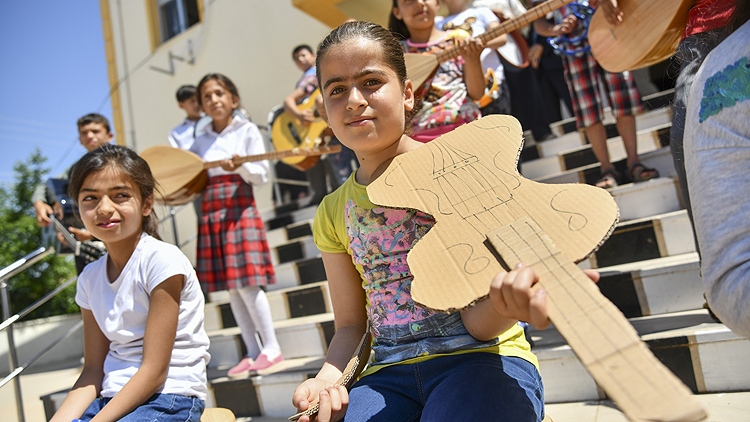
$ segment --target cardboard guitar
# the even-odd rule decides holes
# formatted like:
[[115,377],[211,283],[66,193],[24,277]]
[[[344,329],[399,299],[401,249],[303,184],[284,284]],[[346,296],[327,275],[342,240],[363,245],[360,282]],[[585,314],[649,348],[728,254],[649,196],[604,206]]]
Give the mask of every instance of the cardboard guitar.
[[411,290],[413,300],[425,308],[446,312],[462,310],[488,297],[490,281],[498,271],[521,262],[534,269],[541,279],[537,286],[546,290],[549,317],[596,381],[632,421],[699,421],[706,417],[706,413],[685,385],[655,358],[623,315],[575,264],[596,250],[612,232],[618,220],[618,209],[612,197],[603,189],[581,184],[544,185],[524,178],[516,171],[522,143],[522,128],[514,117],[492,115],[462,126],[421,147],[394,158],[384,173],[366,188],[371,201],[380,206],[414,209],[431,214],[436,220],[435,225],[410,251],[407,260],[414,277]]

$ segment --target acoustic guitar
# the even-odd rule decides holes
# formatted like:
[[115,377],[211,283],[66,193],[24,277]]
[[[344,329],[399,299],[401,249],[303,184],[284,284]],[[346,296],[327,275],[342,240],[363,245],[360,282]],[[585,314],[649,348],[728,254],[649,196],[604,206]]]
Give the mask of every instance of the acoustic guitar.
[[623,21],[614,27],[607,22],[602,11],[598,9],[592,17],[588,35],[592,53],[600,65],[607,71],[616,73],[646,67],[664,60],[673,55],[682,37],[687,20],[688,13],[695,1],[691,0],[620,0],[618,4],[624,15]]
[[[308,148],[317,147],[323,144],[322,134],[329,125],[324,121],[315,108],[315,98],[321,94],[317,88],[304,102],[298,105],[299,109],[304,111],[312,109],[316,119],[308,125],[304,124],[295,117],[285,111],[278,115],[272,126],[271,141],[277,151],[290,150],[296,148]],[[318,161],[319,156],[289,156],[282,159],[281,161],[302,171],[309,169]]]
[[[408,75],[417,91],[435,72],[439,64],[455,58],[459,56],[459,48],[455,46],[435,54],[427,54],[409,53],[405,54],[405,59]],[[500,25],[476,37],[485,43],[499,36],[521,28],[526,26],[550,12],[572,2],[574,0],[549,0],[526,11],[527,12],[514,18],[501,23]]]
[[[207,169],[221,166],[221,161],[204,162],[198,155],[188,151],[168,146],[161,145],[148,148],[139,154],[149,165],[153,175],[159,185],[160,195],[158,201],[167,205],[181,205],[191,201],[204,190],[208,178]],[[306,148],[295,148],[290,150],[276,151],[255,155],[234,158],[233,162],[238,165],[249,162],[296,157],[321,156],[320,155],[340,152],[342,146],[340,145]]]

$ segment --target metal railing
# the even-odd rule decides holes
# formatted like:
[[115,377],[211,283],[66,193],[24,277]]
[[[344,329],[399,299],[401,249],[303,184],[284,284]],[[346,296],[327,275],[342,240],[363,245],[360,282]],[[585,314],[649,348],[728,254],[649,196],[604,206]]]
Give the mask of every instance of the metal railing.
[[2,305],[2,313],[3,321],[0,325],[0,331],[7,330],[9,356],[10,366],[10,374],[0,382],[0,389],[13,380],[19,422],[25,422],[22,395],[19,376],[22,372],[57,345],[82,327],[82,320],[77,323],[37,354],[22,365],[18,366],[18,360],[13,333],[13,324],[21,319],[54,297],[77,280],[77,277],[71,278],[17,314],[10,316],[10,302],[7,281],[44,258],[55,252],[55,248],[51,246],[39,248],[0,271],[0,298]]

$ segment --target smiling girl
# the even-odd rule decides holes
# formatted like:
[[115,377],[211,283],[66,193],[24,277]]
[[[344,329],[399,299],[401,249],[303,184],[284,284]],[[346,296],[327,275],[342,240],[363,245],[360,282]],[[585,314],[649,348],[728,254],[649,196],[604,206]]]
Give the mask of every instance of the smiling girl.
[[[233,157],[266,153],[262,137],[256,125],[234,114],[234,110],[239,108],[240,100],[237,88],[229,78],[220,74],[206,74],[197,85],[198,99],[205,114],[212,118],[212,122],[202,134],[196,138],[190,150],[206,161],[223,160],[221,168],[209,168],[207,185],[201,195],[201,214],[199,222],[197,261],[197,272],[204,291],[212,292],[225,290],[229,292],[231,308],[247,350],[247,355],[227,373],[231,377],[244,377],[284,360],[274,331],[269,302],[261,286],[275,283],[275,276],[263,223],[255,206],[253,188],[263,185],[268,179],[269,166],[267,160],[238,165],[231,161]],[[262,345],[258,342],[256,332],[261,337]]]
[[189,261],[177,247],[160,241],[157,232],[158,220],[153,211],[155,181],[146,162],[131,150],[121,146],[105,145],[83,156],[72,169],[68,195],[78,204],[81,219],[88,231],[106,245],[108,254],[85,268],[78,278],[76,300],[81,309],[84,325],[84,365],[81,375],[51,421],[68,422],[75,418],[87,421],[200,421],[207,393],[206,370],[209,340],[204,330],[204,299],[195,273]]
[[[319,399],[320,411],[312,420],[383,421],[540,421],[543,417],[543,389],[535,358],[517,322],[520,318],[542,328],[547,326],[545,292],[531,294],[531,286],[539,280],[533,271],[519,264],[512,272],[498,274],[492,282],[488,299],[464,311],[449,314],[435,313],[418,306],[410,296],[412,277],[406,257],[413,246],[435,224],[432,217],[419,211],[378,207],[370,201],[365,187],[380,175],[394,157],[424,145],[404,134],[414,110],[414,88],[407,78],[402,47],[389,31],[373,23],[351,22],[332,30],[318,48],[317,71],[329,124],[340,141],[355,152],[360,166],[341,187],[324,198],[316,213],[313,230],[315,242],[322,254],[332,302],[336,329],[324,364],[319,373],[296,388],[292,401],[298,411],[305,411]],[[367,329],[372,335],[372,361],[349,394],[345,387],[335,385]],[[299,421],[308,422],[312,418],[305,414]]]

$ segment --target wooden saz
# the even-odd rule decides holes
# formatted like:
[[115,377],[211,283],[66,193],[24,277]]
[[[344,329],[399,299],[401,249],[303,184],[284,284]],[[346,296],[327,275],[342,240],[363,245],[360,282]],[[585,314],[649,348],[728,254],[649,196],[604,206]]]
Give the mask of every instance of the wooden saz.
[[[324,144],[322,136],[328,125],[317,112],[315,108],[315,98],[321,94],[318,88],[302,103],[297,106],[302,111],[313,109],[315,120],[308,125],[306,125],[284,110],[274,121],[272,126],[271,139],[275,149],[280,151],[285,150],[290,150],[296,148],[312,148]],[[307,170],[319,161],[319,156],[315,155],[311,156],[300,156],[294,155],[282,158],[281,161],[302,171]]]
[[433,215],[436,223],[410,251],[406,260],[414,276],[411,287],[412,299],[425,308],[445,312],[459,311],[487,298],[491,281],[498,272],[521,262],[534,269],[540,279],[535,287],[546,290],[548,316],[598,384],[632,421],[700,421],[707,414],[687,387],[654,356],[625,317],[575,264],[595,251],[613,231],[618,219],[618,210],[613,198],[606,190],[583,184],[542,184],[523,178],[516,168],[523,140],[521,124],[511,116],[491,115],[460,127],[418,148],[396,157],[379,177],[366,188],[371,201],[379,206],[418,210]]
[[[459,48],[455,46],[435,54],[427,54],[409,53],[405,54],[405,58],[407,69],[407,73],[415,89],[418,93],[424,83],[434,74],[439,64],[455,58],[459,56]],[[476,37],[485,43],[499,36],[521,28],[526,26],[550,12],[572,2],[574,0],[549,0],[526,11],[527,12],[514,18],[501,23],[500,25]]]
[[687,20],[688,12],[696,0],[620,0],[618,4],[624,15],[623,21],[614,27],[607,22],[602,10],[597,10],[591,20],[588,37],[592,53],[600,65],[607,71],[616,73],[646,67],[664,60],[673,55],[682,37]]
[[[518,29],[508,32],[507,42],[502,46],[497,48],[497,52],[505,61],[504,63],[509,64],[514,67],[520,69],[528,67],[530,63],[529,58],[529,48],[528,44],[519,30]],[[509,19],[501,14],[495,13],[495,14],[501,22],[507,21]]]
[[[148,148],[139,154],[148,163],[157,182],[161,194],[157,201],[167,205],[180,205],[189,202],[202,192],[205,187],[208,178],[206,169],[222,166],[220,161],[204,162],[198,155],[186,150],[161,145]],[[268,152],[269,153],[234,158],[233,162],[238,165],[243,163],[284,158],[296,156],[307,157],[340,152],[341,145],[307,148],[297,148],[289,150]]]

